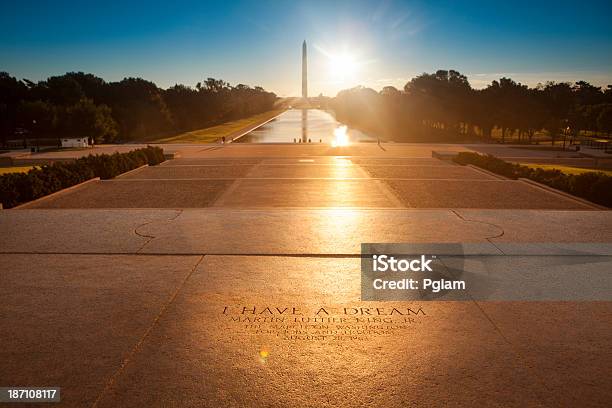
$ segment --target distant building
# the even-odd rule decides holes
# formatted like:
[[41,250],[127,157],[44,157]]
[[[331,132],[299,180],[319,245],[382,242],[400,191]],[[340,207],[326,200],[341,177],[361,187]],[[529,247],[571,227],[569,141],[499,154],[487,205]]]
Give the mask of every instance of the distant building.
[[83,137],[81,138],[62,138],[61,141],[61,147],[63,148],[76,147],[89,147],[89,141],[87,137]]

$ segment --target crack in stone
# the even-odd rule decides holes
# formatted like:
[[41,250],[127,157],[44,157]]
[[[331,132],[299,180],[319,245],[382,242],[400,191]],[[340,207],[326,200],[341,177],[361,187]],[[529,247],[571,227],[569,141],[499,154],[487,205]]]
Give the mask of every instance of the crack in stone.
[[96,408],[105,394],[113,387],[127,366],[140,351],[142,348],[144,343],[167,310],[176,299],[187,282],[195,272],[203,260],[206,255],[201,255],[195,264],[170,298],[168,302],[163,306],[151,324],[146,330],[143,336],[136,344],[121,363],[119,367],[109,379],[91,407]]
[[[149,235],[138,232],[138,229],[157,221],[159,220],[151,220],[137,226],[134,230],[135,235],[146,239],[142,246],[135,252],[138,253],[143,250],[145,246],[149,244],[152,240],[156,238],[154,235]],[[178,212],[172,217],[167,219],[166,222],[171,222],[175,220],[183,213],[183,209],[174,210]]]
[[477,300],[470,295],[471,300],[473,303],[492,326],[505,343],[509,345],[511,350],[522,364],[524,369],[537,380],[542,388],[547,391],[547,395],[542,395],[542,391],[538,388],[535,390],[537,398],[544,404],[549,400],[548,396],[553,391],[544,378],[529,363],[527,358],[518,346],[513,343],[503,332],[488,313],[484,309]]
[[501,232],[496,235],[485,237],[485,239],[491,243],[491,244],[496,245],[490,240],[501,237],[505,234],[504,228],[496,224],[484,221],[478,220],[469,219],[462,216],[459,212],[454,209],[450,209],[451,213],[452,212],[459,218],[463,221],[468,222],[472,222],[479,223],[491,226],[501,231]]

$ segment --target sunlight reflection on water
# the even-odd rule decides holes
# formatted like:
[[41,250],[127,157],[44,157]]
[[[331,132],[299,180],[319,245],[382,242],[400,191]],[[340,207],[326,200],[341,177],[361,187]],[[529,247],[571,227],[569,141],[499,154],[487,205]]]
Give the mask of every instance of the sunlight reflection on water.
[[347,134],[347,126],[345,125],[339,125],[334,131],[334,137],[332,141],[331,142],[332,147],[343,146],[347,146],[349,143],[349,138]]
[[335,120],[331,113],[317,109],[292,109],[286,111],[273,120],[258,128],[237,140],[237,142],[248,143],[309,143],[325,143],[335,146],[342,146],[361,141],[371,141],[375,139],[355,129],[351,129]]

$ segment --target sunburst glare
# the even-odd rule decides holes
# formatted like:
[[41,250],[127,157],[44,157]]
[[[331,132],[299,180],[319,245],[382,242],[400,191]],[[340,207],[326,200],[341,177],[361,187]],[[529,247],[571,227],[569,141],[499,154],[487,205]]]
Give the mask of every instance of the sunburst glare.
[[333,133],[334,133],[334,138],[333,138],[331,143],[332,147],[337,147],[348,146],[349,144],[349,138],[347,132],[347,126],[343,125],[341,125],[336,128]]
[[357,72],[358,67],[356,61],[353,56],[346,54],[342,54],[344,55],[332,56],[329,59],[330,72],[333,78],[351,78],[355,76]]

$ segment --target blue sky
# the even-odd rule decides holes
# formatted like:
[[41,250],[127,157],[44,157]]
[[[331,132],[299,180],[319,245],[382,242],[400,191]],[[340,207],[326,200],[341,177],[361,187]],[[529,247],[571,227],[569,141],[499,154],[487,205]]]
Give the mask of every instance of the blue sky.
[[301,43],[305,38],[309,45],[309,94],[335,95],[338,90],[357,85],[364,85],[379,89],[387,85],[401,87],[413,76],[438,69],[455,69],[467,75],[474,87],[481,87],[503,75],[531,85],[548,80],[566,81],[587,80],[598,85],[612,84],[612,2],[598,1],[513,2],[471,1],[267,1],[151,1],[144,3],[107,1],[89,5],[81,1],[3,1],[0,17],[0,69],[20,78],[37,80],[69,71],[91,72],[108,80],[119,80],[127,76],[141,76],[165,88],[179,82],[191,86],[206,77],[221,78],[234,84],[258,85],[284,96],[300,93]]

